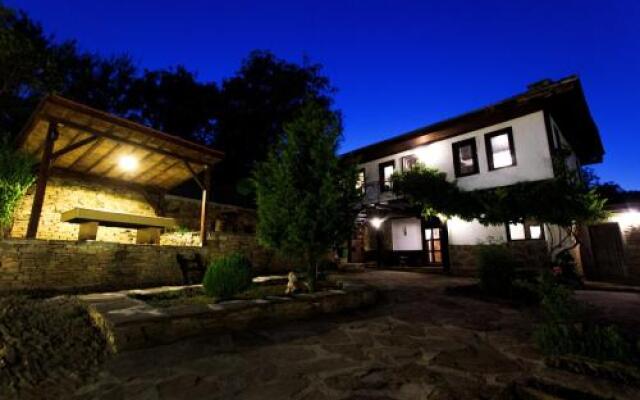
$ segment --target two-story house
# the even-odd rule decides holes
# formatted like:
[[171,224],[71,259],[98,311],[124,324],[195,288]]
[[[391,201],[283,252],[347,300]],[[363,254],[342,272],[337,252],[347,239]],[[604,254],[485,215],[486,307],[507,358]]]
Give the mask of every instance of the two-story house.
[[575,75],[556,81],[546,80],[530,85],[527,91],[489,106],[449,119],[349,152],[343,156],[355,160],[359,166],[359,186],[364,192],[363,209],[357,222],[357,228],[349,247],[350,262],[376,261],[389,266],[438,266],[459,273],[470,273],[474,268],[474,246],[484,243],[508,243],[533,265],[547,258],[548,241],[554,236],[549,228],[534,221],[517,224],[485,226],[476,221],[468,222],[455,218],[448,220],[436,218],[425,220],[419,210],[411,209],[407,203],[393,194],[390,178],[394,172],[407,170],[419,162],[444,172],[464,190],[474,190],[510,185],[518,182],[544,180],[554,177],[553,157],[562,149],[570,168],[602,162],[604,152],[598,130],[591,116],[579,79]]

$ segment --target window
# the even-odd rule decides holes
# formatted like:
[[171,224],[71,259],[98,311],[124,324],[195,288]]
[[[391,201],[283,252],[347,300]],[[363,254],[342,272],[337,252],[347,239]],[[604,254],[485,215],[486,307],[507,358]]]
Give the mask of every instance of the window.
[[525,221],[524,223],[511,223],[507,224],[507,236],[509,241],[528,240],[540,240],[544,239],[544,233],[542,225],[538,223],[534,222]]
[[402,169],[403,172],[408,171],[414,168],[417,163],[418,159],[415,155],[411,155],[403,157],[402,157],[401,161]]
[[477,156],[477,151],[475,138],[470,139],[458,142],[452,144],[454,165],[455,177],[461,177],[471,175],[479,172]]
[[493,170],[517,165],[516,163],[515,151],[512,132],[512,128],[508,128],[502,130],[490,133],[485,135],[485,143],[486,147],[489,170]]
[[356,190],[360,192],[360,193],[364,193],[365,191],[365,181],[366,183],[365,176],[365,169],[360,169],[357,174],[356,185]]
[[395,168],[395,163],[392,159],[391,161],[379,164],[380,189],[381,193],[382,192],[390,191],[392,187],[391,178],[394,172]]

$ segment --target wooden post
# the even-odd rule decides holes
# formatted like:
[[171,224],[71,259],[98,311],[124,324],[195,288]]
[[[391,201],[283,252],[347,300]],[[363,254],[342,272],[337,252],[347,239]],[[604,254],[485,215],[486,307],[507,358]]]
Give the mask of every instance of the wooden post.
[[39,169],[37,179],[36,188],[33,199],[32,207],[26,237],[28,239],[35,239],[41,214],[44,198],[50,170],[50,165],[55,141],[58,135],[57,128],[57,123],[54,121],[49,121],[48,131],[46,136],[42,159],[39,165]]
[[208,209],[207,205],[208,197],[210,197],[211,176],[210,167],[205,165],[203,176],[202,198],[201,209],[200,232],[201,242],[203,247],[206,245],[208,229]]

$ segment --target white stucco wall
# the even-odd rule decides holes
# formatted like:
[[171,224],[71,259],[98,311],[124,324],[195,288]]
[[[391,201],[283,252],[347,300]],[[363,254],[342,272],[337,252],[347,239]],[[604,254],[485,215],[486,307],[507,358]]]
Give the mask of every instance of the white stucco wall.
[[392,235],[393,251],[399,251],[422,250],[422,242],[421,221],[417,218],[400,218],[391,220]]
[[573,150],[571,146],[562,132],[562,130],[559,126],[554,119],[552,115],[549,116],[551,126],[552,128],[552,132],[555,130],[558,134],[552,134],[552,137],[554,148],[558,148],[560,146],[564,149],[570,152],[566,159],[566,164],[569,169],[574,171],[580,169],[580,163],[577,156]]
[[449,244],[454,245],[472,245],[494,243],[503,243],[507,241],[506,232],[506,228],[504,224],[497,225],[485,226],[474,220],[470,222],[454,217],[448,221],[447,226],[448,226]]
[[[457,179],[458,185],[464,189],[469,190],[509,185],[521,181],[529,181],[553,178],[553,170],[543,112],[540,111],[490,126],[389,156],[364,163],[359,166],[365,169],[366,181],[370,186],[378,183],[378,164],[394,159],[397,172],[401,167],[401,158],[408,155],[416,155],[423,164],[445,172],[450,180],[455,180],[453,158],[452,143],[475,137],[477,149],[479,166],[479,174],[463,177]],[[508,127],[512,127],[517,164],[516,166],[489,171],[486,152],[484,135],[491,132]],[[383,194],[382,201],[392,198],[392,194]]]

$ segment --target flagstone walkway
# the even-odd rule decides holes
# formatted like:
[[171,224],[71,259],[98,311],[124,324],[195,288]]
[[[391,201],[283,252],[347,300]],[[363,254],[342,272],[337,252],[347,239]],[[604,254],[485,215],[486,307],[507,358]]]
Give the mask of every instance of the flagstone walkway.
[[510,382],[539,372],[565,380],[573,380],[560,373],[550,374],[542,364],[541,357],[531,343],[532,312],[445,294],[444,287],[472,282],[467,279],[394,271],[381,271],[349,275],[347,279],[358,279],[377,286],[386,293],[383,304],[367,310],[309,321],[295,322],[267,329],[193,339],[150,349],[120,354],[108,362],[98,381],[79,390],[75,399],[300,399],[311,400],[334,399],[487,399],[499,395]]

